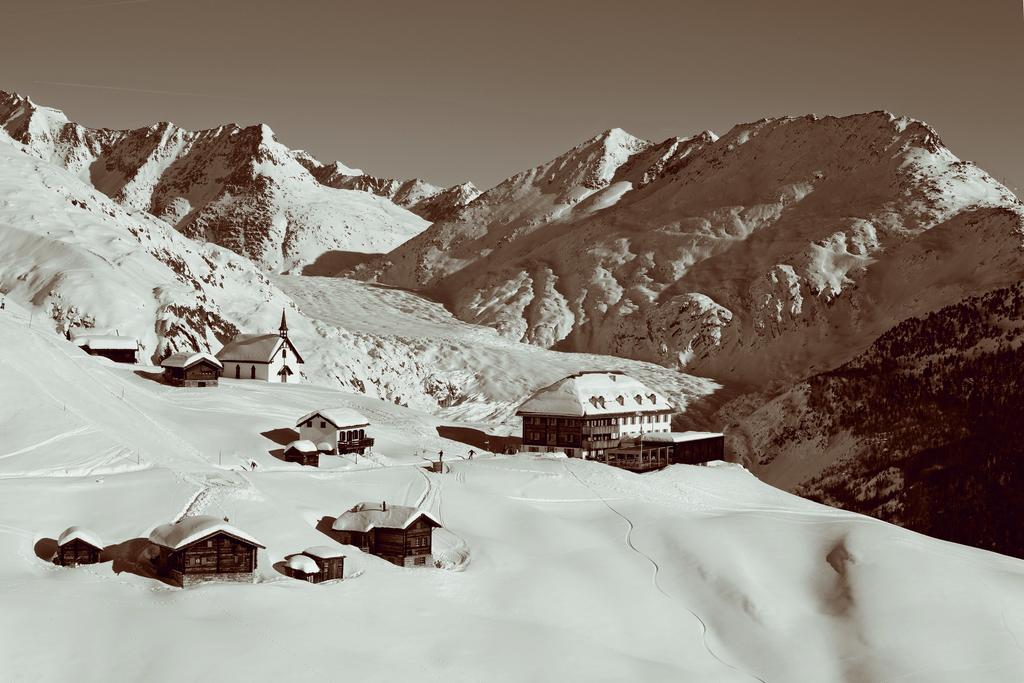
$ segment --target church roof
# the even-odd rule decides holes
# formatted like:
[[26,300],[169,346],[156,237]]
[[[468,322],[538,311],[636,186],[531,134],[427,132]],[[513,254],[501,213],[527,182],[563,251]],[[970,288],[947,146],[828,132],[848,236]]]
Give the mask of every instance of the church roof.
[[609,372],[585,372],[574,374],[538,391],[518,408],[517,415],[530,414],[576,416],[610,415],[628,413],[665,411],[674,409],[666,398],[630,376],[615,371]]
[[269,363],[274,358],[282,344],[287,344],[299,363],[304,363],[303,359],[289,339],[282,337],[278,334],[239,334],[229,342],[217,353],[217,357],[223,361],[232,362],[250,362]]

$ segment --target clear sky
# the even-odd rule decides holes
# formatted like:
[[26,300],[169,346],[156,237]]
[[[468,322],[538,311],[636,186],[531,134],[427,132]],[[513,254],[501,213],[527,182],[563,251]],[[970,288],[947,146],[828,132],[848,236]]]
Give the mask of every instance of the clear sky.
[[1021,0],[726,0],[645,2],[589,0],[442,1],[186,0],[0,0],[0,88],[31,95],[36,102],[64,109],[71,118],[91,127],[137,127],[166,119],[191,129],[227,123],[269,123],[284,144],[381,175],[420,178],[447,184],[469,179],[486,188],[515,172],[545,161],[601,130],[617,126],[654,141],[707,129],[722,133],[736,123],[787,114],[845,114],[886,108],[930,122],[957,155],[976,162],[1007,184],[1024,192],[1024,17]]

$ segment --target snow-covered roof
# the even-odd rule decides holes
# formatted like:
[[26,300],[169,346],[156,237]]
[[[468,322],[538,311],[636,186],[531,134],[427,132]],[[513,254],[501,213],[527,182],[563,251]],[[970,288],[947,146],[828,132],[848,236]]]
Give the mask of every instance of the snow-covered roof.
[[137,350],[138,346],[138,341],[136,338],[111,335],[79,335],[74,338],[74,343],[78,346],[95,350]]
[[322,452],[329,452],[334,450],[334,446],[330,443],[325,441],[323,441],[316,444],[317,449]]
[[341,548],[320,545],[307,548],[302,553],[312,557],[324,559],[329,559],[345,557],[344,553]]
[[310,440],[297,440],[288,444],[285,450],[296,450],[300,452],[307,453],[317,452],[318,450],[317,444]]
[[307,574],[312,574],[320,572],[320,567],[313,558],[303,554],[297,554],[289,557],[286,562],[286,566],[294,570],[300,571]]
[[95,533],[85,528],[77,526],[71,526],[60,535],[57,541],[58,546],[62,546],[76,539],[83,541],[99,549],[103,549],[103,543]]
[[369,423],[366,417],[354,410],[346,408],[330,408],[312,412],[300,418],[296,423],[295,427],[301,427],[302,424],[309,420],[319,416],[339,429],[346,428],[369,426]]
[[517,414],[563,415],[568,416],[585,416],[673,410],[672,406],[665,397],[628,375],[613,371],[609,372],[586,372],[574,374],[538,391],[518,408]]
[[[250,362],[269,363],[275,356],[279,348],[286,340],[276,333],[270,334],[239,334],[227,344],[216,354],[220,360],[232,362]],[[291,342],[287,340],[288,346],[295,355],[298,362],[304,362]]]
[[671,443],[679,443],[721,437],[725,436],[721,433],[694,431],[687,431],[685,432],[656,432],[646,433],[642,436],[644,441]]
[[148,539],[153,543],[174,550],[178,550],[218,532],[222,532],[239,539],[261,547],[265,547],[251,536],[237,529],[220,518],[213,516],[195,516],[185,518],[175,523],[162,525],[153,530]]
[[178,352],[168,357],[161,362],[161,367],[180,368],[187,368],[203,360],[207,361],[219,368],[223,368],[221,362],[211,354],[203,352]]
[[339,515],[333,524],[332,529],[336,531],[344,531],[367,532],[375,528],[405,529],[421,516],[425,516],[440,527],[441,523],[428,512],[413,507],[398,505],[387,505],[385,510],[383,503],[368,503],[364,502]]

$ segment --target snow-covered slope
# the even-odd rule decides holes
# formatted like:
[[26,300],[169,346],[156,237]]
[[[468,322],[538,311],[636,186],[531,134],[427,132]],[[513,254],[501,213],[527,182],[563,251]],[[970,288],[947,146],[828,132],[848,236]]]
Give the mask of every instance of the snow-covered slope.
[[1022,277],[1021,204],[1011,193],[973,164],[956,159],[927,124],[881,112],[853,116],[784,118],[739,125],[719,139],[710,133],[653,144],[612,129],[546,164],[513,177],[483,194],[453,218],[441,222],[359,271],[361,275],[405,287],[427,289],[446,302],[461,319],[491,325],[509,337],[544,346],[613,354],[654,361],[727,380],[757,384],[793,378],[849,359],[895,322]]
[[[0,578],[5,594],[0,617],[0,658],[8,681],[242,679],[255,681],[331,679],[340,670],[359,680],[485,680],[870,681],[1018,681],[1024,674],[1020,637],[1024,637],[1024,562],[927,538],[878,521],[814,504],[766,486],[737,466],[683,467],[640,476],[580,460],[518,456],[461,460],[465,449],[435,436],[435,418],[392,404],[310,385],[271,385],[225,380],[217,390],[174,390],[82,352],[47,331],[28,327],[27,312],[13,306],[0,314],[4,395],[19,399],[0,402],[5,441],[0,457]],[[345,581],[315,585],[286,578],[274,565],[308,545],[335,544],[316,527],[363,499],[421,506],[444,523],[434,534],[435,555],[450,569],[401,569],[345,545]],[[255,585],[221,584],[180,591],[154,580],[146,538],[157,525],[198,513],[223,517],[264,544]],[[309,406],[344,405],[370,416],[378,446],[370,458],[339,458],[321,471],[282,462],[268,452],[280,446],[260,433],[289,427]],[[58,533],[72,524],[88,526],[109,544],[101,564],[65,569],[46,562]],[[420,453],[445,448],[452,471],[434,475],[417,468]]]
[[371,193],[332,188],[319,183],[302,162],[312,158],[307,155],[295,154],[279,143],[267,125],[240,127],[232,124],[194,133],[165,122],[131,131],[93,130],[69,121],[62,112],[37,105],[26,97],[0,92],[0,127],[41,159],[64,167],[128,209],[146,211],[178,228],[182,233],[219,244],[253,259],[265,269],[280,271],[311,263],[327,251],[378,252],[390,250],[424,229],[429,223],[396,204]]

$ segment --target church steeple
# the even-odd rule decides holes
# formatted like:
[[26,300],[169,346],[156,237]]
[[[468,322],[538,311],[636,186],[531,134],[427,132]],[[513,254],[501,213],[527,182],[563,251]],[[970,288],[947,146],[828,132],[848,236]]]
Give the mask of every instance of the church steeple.
[[288,329],[286,320],[285,309],[282,309],[282,316],[280,325],[279,330],[279,336],[282,338],[287,339],[288,335]]

